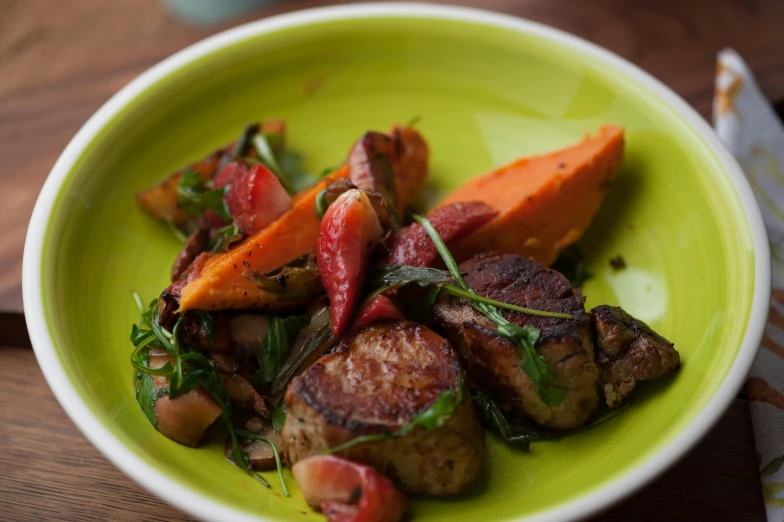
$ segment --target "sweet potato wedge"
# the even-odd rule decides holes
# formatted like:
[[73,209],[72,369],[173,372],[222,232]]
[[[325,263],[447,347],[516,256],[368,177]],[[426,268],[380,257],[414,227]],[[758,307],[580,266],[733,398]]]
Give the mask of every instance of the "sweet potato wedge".
[[[315,199],[326,183],[348,175],[348,168],[344,166],[311,188],[295,196],[290,210],[261,231],[247,238],[224,254],[218,254],[208,259],[198,277],[183,287],[180,296],[180,311],[195,309],[215,310],[226,309],[263,308],[275,309],[278,301],[275,295],[262,290],[244,274],[248,271],[266,273],[302,255],[315,252],[320,226],[320,220],[315,211]],[[286,307],[292,304],[290,300],[285,300]]]
[[[313,187],[294,196],[290,210],[264,229],[247,238],[224,254],[218,254],[207,260],[198,276],[183,287],[180,296],[180,311],[195,309],[215,310],[228,309],[261,308],[274,309],[282,304],[289,307],[295,304],[288,300],[281,302],[274,295],[260,289],[244,275],[249,271],[266,273],[302,255],[315,252],[321,222],[315,211],[315,199],[328,182],[349,176],[349,168],[347,164]],[[399,141],[402,153],[394,174],[400,202],[404,207],[416,193],[414,189],[422,186],[427,172],[428,150],[427,145],[419,133],[412,129],[393,127],[393,137]]]
[[623,157],[624,145],[624,130],[608,124],[600,128],[596,136],[588,136],[578,144],[543,155],[523,158],[470,181],[446,197],[439,205],[478,200],[483,201],[498,211],[499,215],[463,238],[449,245],[456,260],[461,262],[481,252],[496,251],[530,257],[546,265],[552,263],[562,249],[574,243],[582,236],[598,209],[610,184],[618,172]]

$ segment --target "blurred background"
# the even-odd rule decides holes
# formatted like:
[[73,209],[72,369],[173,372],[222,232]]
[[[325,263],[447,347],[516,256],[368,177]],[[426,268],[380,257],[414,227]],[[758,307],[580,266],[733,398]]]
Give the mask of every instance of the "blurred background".
[[[0,0],[0,224],[0,367],[0,516],[1,520],[137,520],[143,511],[146,520],[189,520],[142,490],[101,457],[67,419],[44,382],[28,343],[22,312],[21,269],[25,233],[36,197],[52,165],[75,132],[114,93],[147,68],[180,49],[231,26],[283,12],[347,2],[295,0]],[[745,58],[765,93],[781,111],[784,106],[784,0],[452,0],[444,3],[478,7],[519,16],[565,30],[605,47],[642,67],[678,92],[708,120],[711,112],[717,51],[731,46]],[[765,520],[747,404],[740,398],[709,437],[682,463],[639,494],[599,518],[606,520],[705,520],[747,520]]]

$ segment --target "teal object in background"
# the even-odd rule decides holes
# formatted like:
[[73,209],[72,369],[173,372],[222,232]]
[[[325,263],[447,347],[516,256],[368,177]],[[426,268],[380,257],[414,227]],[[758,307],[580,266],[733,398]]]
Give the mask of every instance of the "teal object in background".
[[200,26],[206,26],[220,23],[243,14],[261,6],[275,2],[277,0],[163,0],[162,3],[167,11],[188,24]]

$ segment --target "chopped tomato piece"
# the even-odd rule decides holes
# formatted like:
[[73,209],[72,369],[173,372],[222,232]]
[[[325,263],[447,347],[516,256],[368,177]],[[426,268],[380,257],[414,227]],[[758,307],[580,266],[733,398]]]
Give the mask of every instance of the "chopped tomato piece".
[[356,463],[343,458],[331,455],[315,455],[297,462],[292,468],[292,472],[307,502],[311,507],[320,508],[330,522],[398,522],[406,511],[406,500],[403,494],[396,489],[389,479],[382,476],[371,467]]
[[[445,243],[449,246],[449,242],[469,234],[498,215],[497,211],[485,203],[476,201],[456,203],[436,208],[427,216]],[[402,229],[391,238],[389,256],[381,262],[421,267],[428,267],[437,259],[438,254],[434,244],[420,224],[414,223]]]
[[342,194],[327,210],[321,222],[317,250],[318,266],[323,285],[329,298],[332,322],[331,327],[334,336],[340,336],[350,324],[351,315],[355,308],[363,285],[370,257],[383,232],[377,215],[368,197],[363,190],[353,189]]

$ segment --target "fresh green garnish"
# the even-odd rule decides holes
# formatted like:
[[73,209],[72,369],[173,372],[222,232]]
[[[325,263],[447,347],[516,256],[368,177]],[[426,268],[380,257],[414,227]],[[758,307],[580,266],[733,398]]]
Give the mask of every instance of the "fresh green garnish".
[[297,370],[310,355],[318,348],[325,345],[332,346],[338,339],[331,334],[331,322],[327,321],[326,323],[317,328],[311,337],[309,338],[296,359],[292,361],[287,361],[283,364],[273,382],[271,393],[273,404],[278,404],[282,398],[287,386],[289,382],[294,376]]
[[449,272],[432,268],[426,268],[392,264],[378,266],[370,280],[371,287],[378,287],[365,301],[380,294],[384,294],[392,290],[415,284],[422,287],[435,286],[453,295],[467,299],[473,303],[481,303],[530,315],[555,318],[573,319],[573,315],[564,313],[538,310],[519,306],[495,300],[478,295],[472,291],[463,289],[448,283],[453,279]]
[[[157,417],[154,410],[155,403],[158,397],[156,387],[151,375],[142,371],[137,370],[135,375],[134,384],[136,399],[142,411],[149,421],[153,426],[157,426]],[[145,366],[148,364],[147,353],[143,353],[141,360]]]
[[268,135],[262,133],[258,133],[253,137],[252,141],[255,148],[261,161],[279,180],[284,189],[290,194],[294,194],[295,190],[286,172],[281,167],[270,143]]
[[769,476],[777,472],[784,464],[784,454],[772,460],[766,465],[761,469],[760,473],[761,477]]
[[291,347],[299,331],[310,323],[310,317],[306,316],[292,316],[284,318],[276,317],[271,317],[268,331],[261,346],[258,358],[260,368],[252,377],[253,384],[272,383],[279,373],[290,352]]
[[324,188],[316,196],[314,205],[316,214],[319,218],[323,218],[325,214],[327,209],[326,196],[328,192],[328,188]]
[[243,239],[243,235],[236,223],[233,223],[218,230],[217,234],[210,244],[208,250],[214,253],[219,253],[226,252],[232,244]]
[[180,205],[185,212],[194,216],[200,216],[207,210],[212,210],[223,219],[227,221],[233,221],[224,202],[223,197],[227,187],[223,187],[215,190],[210,189],[203,181],[200,174],[188,168],[183,171],[177,187],[178,196]]
[[286,410],[285,405],[281,403],[274,407],[271,415],[273,427],[276,431],[281,432],[285,423],[286,417]]
[[[522,328],[510,322],[504,318],[495,304],[491,304],[484,300],[471,299],[471,305],[486,316],[497,325],[497,333],[512,340],[522,350],[522,360],[521,367],[536,386],[538,395],[543,402],[548,405],[556,405],[562,403],[565,399],[565,393],[563,388],[553,384],[553,377],[549,365],[535,350],[535,345],[538,340],[540,333],[538,329],[528,325]],[[413,219],[422,226],[431,239],[458,287],[469,294],[476,295],[465,282],[453,257],[432,224],[424,216],[414,215]]]
[[282,491],[286,497],[290,496],[283,477],[282,468],[282,463],[277,449],[275,445],[271,440],[264,436],[243,430],[237,430],[237,435],[244,438],[251,440],[263,441],[271,446],[275,457],[277,470]]
[[180,242],[185,243],[188,238],[184,232],[176,225],[170,216],[166,221],[168,227],[170,231]]
[[260,123],[252,123],[247,125],[246,125],[240,138],[237,142],[233,151],[232,150],[232,155],[237,158],[241,158],[247,156],[253,146],[252,139],[260,130]]
[[459,381],[457,394],[452,390],[445,390],[428,409],[414,416],[410,422],[398,430],[392,432],[367,435],[356,438],[322,452],[324,454],[333,454],[350,448],[358,444],[395,438],[403,436],[411,432],[417,427],[422,427],[428,430],[432,430],[440,427],[451,418],[455,409],[463,402],[464,384],[462,376]]
[[[201,386],[221,409],[221,421],[233,440],[232,458],[243,470],[252,475],[247,454],[238,444],[236,431],[231,422],[231,406],[228,391],[219,378],[217,370],[212,362],[180,339],[179,330],[185,317],[194,318],[207,333],[207,337],[214,342],[215,324],[213,316],[204,310],[200,313],[187,312],[179,318],[170,332],[160,324],[160,313],[157,300],[153,300],[145,311],[141,307],[141,300],[135,292],[133,297],[142,314],[139,323],[133,325],[130,338],[135,348],[131,356],[131,363],[137,371],[136,380],[139,384],[137,396],[143,411],[154,426],[158,420],[153,421],[150,414],[154,401],[151,397],[157,398],[166,395],[173,399]],[[167,351],[175,361],[173,365],[169,360],[162,368],[149,368],[149,347],[161,348]],[[154,375],[169,378],[169,387],[156,392],[154,383],[150,377]]]

